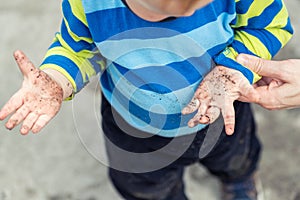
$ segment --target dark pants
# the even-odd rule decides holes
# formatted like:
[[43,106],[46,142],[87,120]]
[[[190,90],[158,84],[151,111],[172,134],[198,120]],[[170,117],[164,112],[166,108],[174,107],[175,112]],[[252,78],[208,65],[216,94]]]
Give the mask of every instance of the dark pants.
[[[102,125],[106,140],[106,144],[107,152],[110,163],[109,175],[115,187],[126,200],[182,200],[187,199],[184,193],[184,184],[182,179],[185,166],[198,162],[204,166],[214,175],[224,182],[233,182],[240,181],[248,177],[255,171],[259,158],[261,146],[255,134],[255,125],[250,105],[246,103],[235,102],[236,120],[235,133],[231,136],[227,136],[223,130],[216,144],[206,157],[199,159],[199,151],[207,132],[208,128],[190,135],[173,138],[168,138],[157,136],[147,137],[149,134],[129,126],[111,107],[107,101],[103,96],[101,109],[102,117]],[[129,155],[123,152],[131,152]],[[164,148],[169,145],[171,148]]]

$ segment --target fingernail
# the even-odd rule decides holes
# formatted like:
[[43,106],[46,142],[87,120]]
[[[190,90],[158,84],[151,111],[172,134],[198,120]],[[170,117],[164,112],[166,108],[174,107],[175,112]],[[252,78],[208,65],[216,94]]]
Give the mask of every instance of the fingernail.
[[6,127],[8,130],[12,130],[13,126],[11,123],[8,123],[7,122]]
[[16,50],[13,55],[16,60],[19,58],[20,51],[18,50]]
[[38,133],[37,129],[33,129],[32,132],[34,134]]
[[229,125],[229,127],[227,124],[226,129],[227,130],[225,130],[227,135],[233,135],[234,131],[234,129],[233,125]]
[[210,120],[209,119],[207,116],[202,116],[199,121],[201,124],[208,124]]
[[21,130],[20,131],[22,135],[24,135],[28,134],[28,132],[29,128],[26,126],[22,126]]
[[40,131],[41,127],[41,126],[36,125],[36,126],[33,130],[32,128],[32,133],[36,134],[37,133]]

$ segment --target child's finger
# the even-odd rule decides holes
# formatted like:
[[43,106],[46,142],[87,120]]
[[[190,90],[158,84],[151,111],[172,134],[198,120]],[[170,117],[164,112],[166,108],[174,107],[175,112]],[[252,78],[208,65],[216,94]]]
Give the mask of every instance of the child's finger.
[[209,107],[205,115],[205,116],[200,119],[200,123],[207,124],[205,123],[210,123],[210,124],[214,122],[219,116],[220,114],[220,110],[219,108],[215,106],[210,106],[212,107]]
[[232,124],[225,124],[225,131],[227,135],[233,135],[234,131],[234,126],[236,125]]
[[210,100],[210,95],[207,83],[204,80],[199,86],[197,90],[196,89],[195,94],[193,98],[187,106],[182,110],[182,114],[189,114],[194,112],[198,109],[201,104],[201,101],[208,99]]
[[181,110],[182,114],[189,114],[195,112],[199,107],[200,103],[198,99],[194,97],[186,107]]
[[23,102],[23,99],[21,98],[20,91],[18,92],[10,98],[10,99],[3,107],[0,112],[0,120],[2,120],[4,119],[13,112],[17,110],[18,108],[22,106]]
[[38,133],[42,128],[46,126],[46,124],[50,121],[52,117],[47,115],[40,115],[36,122],[35,123],[32,128],[32,132],[34,133]]
[[234,133],[235,121],[235,111],[233,106],[233,102],[232,101],[229,101],[225,102],[225,107],[226,108],[222,109],[222,114],[224,119],[225,129],[227,135],[232,135]]
[[33,112],[31,112],[31,114],[30,112],[26,118],[25,118],[21,128],[20,131],[22,135],[24,135],[28,134],[31,129],[32,128],[34,123],[35,123],[39,116],[37,113]]
[[211,98],[207,98],[205,99],[199,99],[200,103],[197,114],[190,120],[188,124],[190,127],[194,127],[196,125],[200,123],[204,123],[205,124],[209,123],[209,117],[205,116],[208,108],[209,107],[210,99]]
[[18,50],[14,52],[14,56],[16,61],[18,65],[20,70],[25,77],[28,77],[29,72],[33,71],[35,68],[33,64],[32,63],[22,51]]
[[188,125],[188,126],[192,128],[193,127],[194,127],[199,124],[199,121],[202,116],[198,113],[200,112],[197,112],[192,119],[189,120]]
[[8,129],[12,129],[25,119],[28,114],[30,111],[28,107],[23,105],[23,106],[20,107],[11,117],[6,124],[6,128]]
[[198,111],[201,116],[205,116],[205,114],[206,114],[209,107],[210,99],[202,99],[204,100],[200,100],[200,102],[199,111]]

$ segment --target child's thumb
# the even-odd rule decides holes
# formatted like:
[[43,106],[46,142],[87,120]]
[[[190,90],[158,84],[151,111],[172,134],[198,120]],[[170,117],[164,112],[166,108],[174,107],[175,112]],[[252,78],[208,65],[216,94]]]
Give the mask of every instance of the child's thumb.
[[28,77],[29,72],[34,70],[35,68],[33,64],[22,51],[18,50],[14,52],[14,57],[18,65],[21,72],[22,72],[23,76]]

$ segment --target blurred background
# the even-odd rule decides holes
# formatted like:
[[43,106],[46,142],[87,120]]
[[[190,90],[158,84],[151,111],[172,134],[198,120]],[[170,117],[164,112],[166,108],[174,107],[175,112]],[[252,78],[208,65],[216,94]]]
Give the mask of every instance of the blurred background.
[[[64,103],[60,113],[55,118],[41,133],[35,135],[21,136],[17,129],[9,131],[4,128],[5,121],[0,123],[0,200],[100,200],[121,199],[112,187],[107,177],[106,166],[97,160],[83,144],[90,143],[87,138],[100,137],[99,124],[89,125],[90,118],[98,119],[99,93],[95,79],[84,91],[78,95],[75,101]],[[0,107],[15,93],[21,85],[23,78],[12,56],[14,50],[21,49],[31,58],[34,64],[39,65],[56,31],[58,31],[61,19],[60,8],[61,1],[20,0],[2,1],[0,8],[0,25],[1,29],[0,46]],[[268,111],[254,104],[255,113],[260,137],[264,146],[260,167],[260,173],[267,200],[300,200],[300,117],[300,109],[280,111]],[[185,174],[187,195],[192,199],[217,200],[219,187],[218,182],[212,177],[200,166],[195,165],[188,168]],[[289,10],[295,31],[294,39],[277,55],[275,59],[293,58],[300,58],[300,36],[298,32],[300,28],[300,0],[287,0],[286,4]],[[103,146],[98,146],[95,151],[105,154]],[[91,112],[86,112],[88,104],[94,106]],[[88,135],[82,137],[83,129]]]

